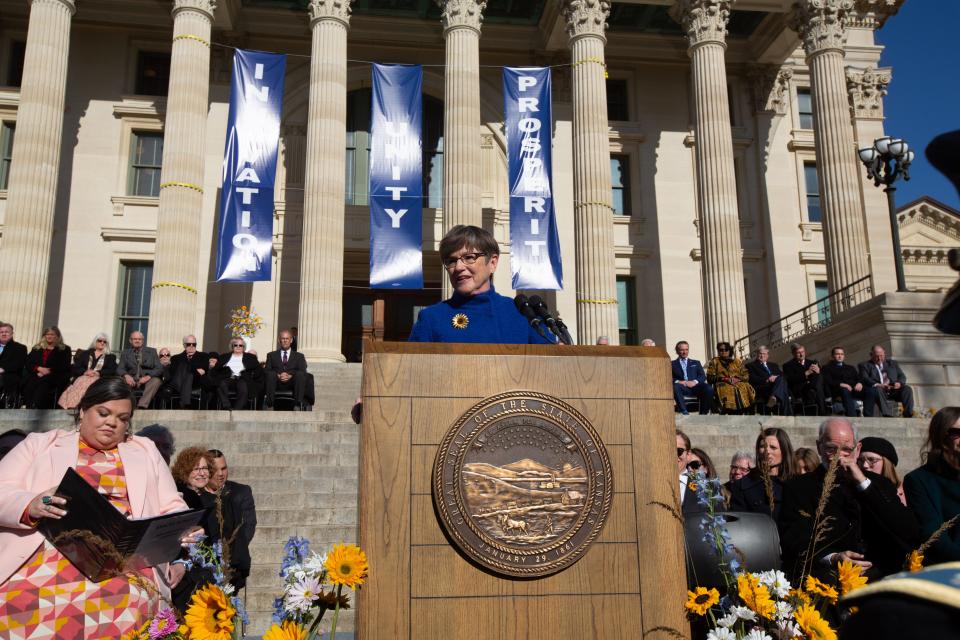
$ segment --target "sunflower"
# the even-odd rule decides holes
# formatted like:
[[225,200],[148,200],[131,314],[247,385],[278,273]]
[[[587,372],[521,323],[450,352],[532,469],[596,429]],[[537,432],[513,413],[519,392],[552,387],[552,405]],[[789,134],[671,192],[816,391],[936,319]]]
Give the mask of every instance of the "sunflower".
[[283,621],[282,625],[274,624],[269,628],[263,637],[263,640],[305,640],[306,636],[306,630],[300,625],[292,621]]
[[812,605],[812,601],[809,595],[800,589],[793,588],[788,591],[787,598],[789,599],[793,599],[796,606],[805,605]]
[[809,605],[803,605],[794,612],[794,618],[806,638],[810,640],[837,640],[837,634],[821,616],[819,612],[813,607]]
[[770,596],[769,592],[766,586],[760,584],[759,580],[756,576],[746,573],[742,573],[737,576],[738,595],[747,607],[763,618],[773,619],[776,614],[776,607]]
[[347,586],[354,589],[358,586],[362,585],[369,569],[365,553],[355,545],[341,545],[334,545],[328,556],[325,564],[331,584]]
[[862,568],[850,561],[844,560],[838,564],[838,578],[840,590],[840,595],[845,595],[853,591],[862,587],[867,583],[868,579],[861,575]]
[[457,329],[466,329],[469,323],[469,318],[465,314],[459,313],[454,315],[452,319],[452,326]]
[[194,593],[191,600],[184,618],[191,640],[231,640],[234,629],[233,619],[236,614],[236,610],[229,602],[222,590],[214,584],[209,584]]
[[923,567],[924,555],[915,549],[908,556],[906,565],[906,569],[911,572],[919,572]]
[[812,576],[807,576],[805,583],[805,591],[809,594],[818,595],[825,598],[832,604],[837,604],[838,596],[837,590],[833,587],[824,583],[818,579]]
[[711,607],[719,602],[719,592],[715,588],[708,589],[701,587],[697,587],[695,591],[688,591],[688,599],[685,604],[685,608],[692,613],[703,617]]

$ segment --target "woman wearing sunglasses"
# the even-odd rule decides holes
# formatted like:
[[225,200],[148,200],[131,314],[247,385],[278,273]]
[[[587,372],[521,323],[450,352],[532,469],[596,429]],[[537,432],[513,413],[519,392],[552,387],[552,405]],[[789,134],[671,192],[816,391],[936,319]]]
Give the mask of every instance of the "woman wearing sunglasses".
[[58,401],[59,406],[65,409],[75,409],[86,391],[94,382],[102,377],[113,376],[117,373],[117,363],[116,356],[110,353],[108,336],[101,332],[96,335],[87,350],[79,349],[74,357],[71,372],[74,377],[72,384],[62,393]]
[[[215,378],[218,399],[221,407],[236,410],[246,409],[248,405],[248,399],[257,399],[261,395],[264,372],[256,355],[246,352],[245,343],[241,337],[233,337],[230,341],[230,351],[219,356],[210,371]],[[230,399],[231,391],[235,394],[232,403]]]

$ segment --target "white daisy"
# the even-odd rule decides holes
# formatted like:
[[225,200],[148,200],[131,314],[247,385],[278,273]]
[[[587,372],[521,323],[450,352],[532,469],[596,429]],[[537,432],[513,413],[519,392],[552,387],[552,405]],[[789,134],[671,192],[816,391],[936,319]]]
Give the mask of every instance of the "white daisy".
[[315,578],[308,578],[297,582],[289,587],[285,598],[284,607],[287,611],[294,611],[307,612],[313,605],[314,601],[321,591],[320,581]]
[[779,620],[788,618],[793,615],[794,609],[788,602],[780,601],[775,602],[776,610],[775,618]]
[[717,620],[717,625],[721,627],[726,628],[733,626],[739,619],[738,615],[731,613]]
[[322,576],[325,570],[326,555],[323,555],[313,552],[309,558],[304,563],[303,567],[307,573],[316,576]]
[[710,631],[707,636],[707,640],[736,640],[736,634],[728,628],[719,628]]
[[235,586],[229,583],[227,583],[221,587],[221,588],[225,595],[230,596],[235,592]]
[[743,606],[735,606],[731,608],[731,614],[736,616],[740,619],[750,621],[756,621],[757,617],[755,612],[748,608]]
[[743,638],[743,640],[773,640],[770,636],[761,629],[754,628],[747,634]]
[[799,637],[802,637],[802,632],[799,626],[793,621],[781,621],[778,625],[781,630],[780,637],[791,639]]

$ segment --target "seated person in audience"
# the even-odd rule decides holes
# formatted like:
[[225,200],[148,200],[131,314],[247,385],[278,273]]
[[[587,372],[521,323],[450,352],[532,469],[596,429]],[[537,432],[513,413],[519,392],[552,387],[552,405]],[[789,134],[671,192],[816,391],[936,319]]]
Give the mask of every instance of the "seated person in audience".
[[609,337],[605,335],[602,335],[597,338],[596,344],[599,345],[609,345]]
[[697,448],[691,448],[688,460],[688,469],[695,471],[702,469],[708,479],[718,478],[717,471],[710,457],[703,449]]
[[878,437],[866,437],[861,440],[861,451],[857,462],[863,470],[879,474],[888,479],[897,489],[897,496],[906,507],[907,503],[901,480],[897,472],[898,456],[894,445],[886,439]]
[[805,346],[793,342],[791,349],[793,359],[783,364],[783,371],[792,399],[802,401],[803,406],[815,405],[819,415],[828,415],[820,366],[817,360],[806,358]]
[[[220,355],[210,369],[210,373],[216,377],[217,384],[216,388],[221,407],[231,407],[235,410],[247,409],[248,399],[258,397],[262,389],[263,369],[255,355],[245,352],[245,343],[241,337],[233,337],[230,342],[231,351]],[[236,393],[232,404],[229,399],[229,394],[232,389]]]
[[641,341],[640,346],[649,347],[655,347],[656,345],[655,341],[654,340],[649,338],[646,338]]
[[172,457],[175,452],[175,439],[169,428],[158,423],[152,423],[139,431],[134,435],[145,437],[153,442],[168,466]]
[[69,378],[71,362],[71,348],[64,344],[60,330],[55,325],[44,329],[41,339],[28,355],[25,364],[22,399],[28,408],[53,409],[56,399],[55,393],[66,386]]
[[257,521],[254,497],[250,486],[229,480],[229,470],[224,453],[216,449],[212,449],[207,452],[212,457],[213,465],[207,490],[214,493],[218,492],[224,501],[230,501],[232,512],[236,520],[233,530],[222,531],[225,538],[233,540],[230,565],[234,572],[230,582],[239,589],[244,587],[251,568],[251,561],[249,546],[255,534]]
[[748,452],[742,451],[736,451],[731,460],[728,481],[725,485],[728,489],[730,485],[748,474],[755,465],[754,455]]
[[146,346],[144,334],[139,331],[132,331],[129,336],[130,347],[121,351],[117,372],[123,378],[127,385],[134,389],[142,389],[142,393],[137,406],[142,409],[148,408],[154,396],[160,388],[162,384],[163,367],[156,349]]
[[[763,429],[756,441],[755,448],[758,464],[746,476],[730,485],[730,510],[737,511],[768,514],[776,520],[779,516],[783,495],[783,484],[794,476],[794,461],[792,444],[786,430],[774,427]],[[764,476],[765,472],[769,476],[770,484],[769,493]]]
[[691,460],[691,442],[688,436],[682,431],[678,429],[676,433],[676,442],[678,463],[680,510],[684,517],[689,514],[704,512],[704,507],[698,503],[693,482],[694,471],[687,466]]
[[748,374],[741,360],[735,357],[730,343],[724,341],[718,343],[716,348],[718,355],[711,360],[707,368],[707,381],[714,385],[715,392],[723,413],[734,414],[740,414],[752,408],[755,396],[755,392],[752,386],[747,382]]
[[821,459],[814,449],[806,447],[799,447],[794,452],[794,469],[796,475],[801,475],[812,472],[821,465]]
[[859,364],[858,370],[864,389],[863,408],[865,417],[873,417],[878,406],[883,417],[896,417],[896,406],[893,402],[901,402],[903,406],[903,416],[908,418],[913,416],[914,409],[912,389],[906,383],[906,376],[896,361],[886,358],[885,349],[878,344],[871,348],[870,360]]
[[[924,445],[923,465],[907,474],[904,480],[904,489],[908,505],[919,521],[921,539],[926,541],[946,522],[960,515],[960,406],[947,406],[938,411],[930,422],[927,439]],[[955,524],[940,535],[929,547],[925,553],[925,564],[933,564],[960,561],[960,527]]]
[[273,410],[275,392],[277,388],[286,389],[292,389],[294,396],[294,411],[300,410],[304,401],[307,379],[307,363],[303,354],[292,350],[293,335],[288,329],[280,332],[278,341],[280,346],[278,350],[267,354],[265,370],[265,392],[264,409]]
[[[846,417],[833,417],[821,422],[817,444],[824,463],[811,473],[795,477],[785,483],[779,522],[780,538],[783,557],[783,570],[795,580],[807,571],[820,579],[831,580],[838,562],[848,560],[862,567],[866,576],[872,581],[900,570],[908,553],[921,543],[919,526],[913,515],[901,502],[892,483],[881,475],[863,471],[856,463],[860,448],[853,424]],[[819,524],[819,538],[815,539],[814,517],[823,493],[829,463],[839,457],[835,482],[830,486]]]
[[707,382],[706,374],[699,360],[688,359],[689,345],[686,341],[679,341],[674,348],[678,356],[672,363],[673,390],[676,408],[682,415],[688,415],[685,396],[692,396],[698,399],[699,405],[699,413],[704,416],[710,412],[714,390]]
[[14,328],[12,324],[0,321],[0,390],[4,395],[9,405],[17,395],[23,376],[23,371],[27,356],[26,346],[14,340]]
[[170,361],[165,389],[177,393],[179,406],[182,410],[190,408],[193,389],[206,387],[212,391],[216,386],[207,385],[209,378],[207,374],[209,363],[209,358],[208,354],[198,351],[196,338],[193,334],[184,336],[182,341],[183,351],[170,357]]
[[831,402],[839,398],[844,408],[844,414],[848,417],[855,417],[857,413],[856,399],[862,397],[863,386],[861,382],[856,368],[845,363],[845,351],[843,347],[835,346],[831,352],[832,361],[823,367],[822,371],[824,391]]
[[762,345],[757,348],[756,359],[747,364],[748,382],[755,389],[757,402],[766,404],[771,410],[779,404],[781,413],[792,416],[792,410],[789,400],[789,392],[780,368],[776,363],[769,361],[769,348]]
[[74,409],[79,403],[87,389],[99,378],[109,376],[115,376],[117,372],[117,364],[116,357],[110,352],[108,335],[101,332],[95,336],[89,348],[85,350],[79,348],[74,357],[71,372],[74,377],[72,384],[61,394],[58,404],[65,409]]

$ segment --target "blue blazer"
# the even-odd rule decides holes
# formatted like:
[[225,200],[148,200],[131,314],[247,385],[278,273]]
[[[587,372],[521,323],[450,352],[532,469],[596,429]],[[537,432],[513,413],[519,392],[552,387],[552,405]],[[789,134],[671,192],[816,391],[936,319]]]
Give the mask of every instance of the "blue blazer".
[[[700,361],[688,358],[687,367],[687,380],[697,380],[701,384],[706,384],[707,381],[705,372]],[[672,381],[680,381],[684,380],[683,372],[678,358],[672,361]]]

